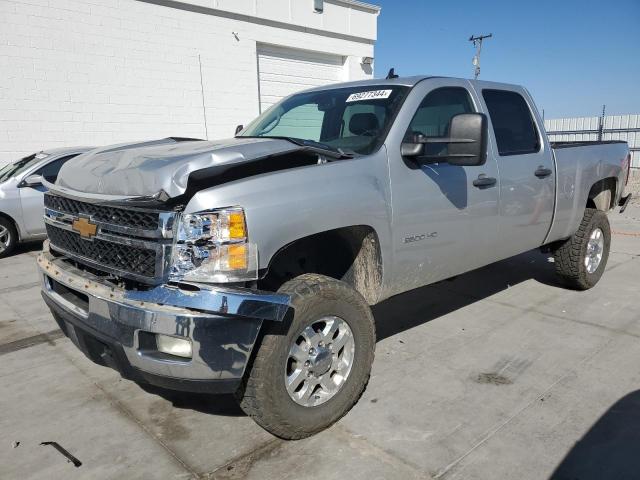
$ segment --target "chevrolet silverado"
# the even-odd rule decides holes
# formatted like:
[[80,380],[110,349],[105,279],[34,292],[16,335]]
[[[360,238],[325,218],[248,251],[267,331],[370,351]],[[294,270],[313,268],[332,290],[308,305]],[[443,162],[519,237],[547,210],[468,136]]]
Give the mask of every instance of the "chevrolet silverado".
[[587,290],[600,280],[606,265],[612,239],[607,214],[630,199],[623,195],[631,161],[626,142],[550,143],[531,97],[525,88],[506,84],[450,78],[421,76],[352,82],[317,88],[285,97],[228,140],[210,141],[176,138],[103,147],[68,160],[45,196],[45,220],[49,239],[38,259],[42,280],[42,294],[60,328],[91,360],[118,370],[125,378],[183,391],[235,393],[243,410],[265,429],[282,438],[294,439],[312,435],[337,421],[356,403],[368,382],[376,341],[374,318],[370,307],[388,298],[539,247],[553,256],[560,281],[569,288]]

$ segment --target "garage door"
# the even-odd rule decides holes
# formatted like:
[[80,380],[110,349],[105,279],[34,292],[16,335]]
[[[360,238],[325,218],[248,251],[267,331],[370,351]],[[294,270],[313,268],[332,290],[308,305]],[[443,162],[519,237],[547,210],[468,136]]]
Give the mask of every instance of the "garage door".
[[260,111],[262,112],[284,97],[298,91],[318,86],[344,81],[344,57],[342,56],[309,51],[269,46],[258,46],[258,71],[260,94]]

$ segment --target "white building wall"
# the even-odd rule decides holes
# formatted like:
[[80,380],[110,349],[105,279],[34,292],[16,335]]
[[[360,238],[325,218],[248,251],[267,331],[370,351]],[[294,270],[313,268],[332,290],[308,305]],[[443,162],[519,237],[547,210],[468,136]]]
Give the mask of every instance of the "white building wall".
[[[0,164],[44,148],[75,145],[101,145],[134,140],[178,136],[220,138],[231,136],[236,124],[245,124],[258,114],[257,44],[270,44],[340,55],[345,57],[344,80],[367,78],[372,74],[371,67],[359,64],[363,56],[373,56],[378,9],[355,1],[337,0],[325,1],[324,14],[313,13],[313,0],[200,0],[190,2],[119,0],[0,0]],[[203,110],[203,89],[206,112],[206,131]]]

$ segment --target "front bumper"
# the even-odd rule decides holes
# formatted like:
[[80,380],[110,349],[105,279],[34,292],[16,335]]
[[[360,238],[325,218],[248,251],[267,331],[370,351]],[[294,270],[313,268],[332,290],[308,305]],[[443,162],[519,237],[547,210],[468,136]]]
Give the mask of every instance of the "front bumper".
[[[290,298],[286,295],[257,292],[249,289],[227,288],[197,284],[180,285],[182,288],[164,285],[146,291],[121,289],[86,271],[78,269],[63,258],[52,257],[46,248],[37,259],[42,279],[42,295],[63,332],[94,362],[117,369],[124,378],[178,390],[208,392],[231,392],[238,388],[263,321],[281,321],[288,310]],[[159,352],[154,343],[156,334],[185,338],[192,342],[192,358],[183,358]]]

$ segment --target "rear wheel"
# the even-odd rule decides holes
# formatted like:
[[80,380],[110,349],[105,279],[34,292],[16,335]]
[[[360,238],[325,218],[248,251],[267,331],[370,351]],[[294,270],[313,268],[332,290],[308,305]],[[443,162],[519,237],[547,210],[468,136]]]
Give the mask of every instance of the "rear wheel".
[[372,313],[364,298],[346,283],[318,274],[304,274],[284,284],[279,291],[292,296],[292,317],[282,322],[269,324],[244,386],[239,393],[241,406],[245,412],[270,433],[285,439],[297,439],[307,437],[328,427],[348,412],[359,399],[368,381],[375,348],[375,329]]
[[554,253],[554,257],[557,274],[568,287],[580,290],[585,290],[594,286],[602,276],[608,259],[611,239],[611,234],[607,215],[599,210],[587,208],[577,232],[563,243]]
[[18,238],[17,232],[13,223],[9,220],[0,216],[0,259],[11,254],[15,248]]

